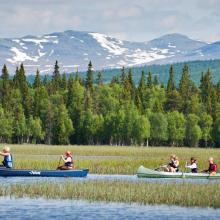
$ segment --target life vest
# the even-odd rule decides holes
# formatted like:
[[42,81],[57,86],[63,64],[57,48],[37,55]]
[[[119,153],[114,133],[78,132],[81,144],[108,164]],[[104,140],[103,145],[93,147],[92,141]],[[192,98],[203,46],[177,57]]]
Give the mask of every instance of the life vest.
[[169,164],[169,166],[176,169],[176,172],[180,171],[179,170],[179,166],[176,166],[175,162],[172,160]]
[[12,155],[10,154],[6,156],[4,156],[4,158],[3,162],[2,162],[5,167],[8,168],[12,168],[13,166],[13,162]]
[[[65,162],[65,166],[70,167],[74,166],[73,165],[73,160],[71,156],[69,156],[71,159],[71,161],[67,162]],[[68,158],[67,156],[66,160]]]
[[217,172],[218,169],[217,164],[213,163],[215,164],[210,164],[209,167],[208,171],[211,173],[213,172]]

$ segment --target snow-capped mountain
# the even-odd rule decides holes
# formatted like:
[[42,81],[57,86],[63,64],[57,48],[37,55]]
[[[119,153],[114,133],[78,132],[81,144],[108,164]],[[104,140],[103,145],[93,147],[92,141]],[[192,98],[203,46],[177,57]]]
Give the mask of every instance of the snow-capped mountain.
[[178,34],[172,34],[166,35],[148,42],[135,42],[123,41],[103,34],[90,32],[66,31],[38,36],[27,36],[20,38],[0,38],[0,65],[7,64],[11,74],[13,74],[17,65],[23,62],[28,73],[31,74],[35,73],[37,67],[43,74],[52,72],[55,60],[58,60],[62,70],[66,72],[73,72],[77,68],[81,71],[87,69],[88,61],[92,60],[95,70],[106,68],[116,68],[124,66],[134,66],[148,64],[160,64],[185,61],[197,60],[216,59],[220,58],[220,42],[218,42],[211,44],[191,39],[186,36]]

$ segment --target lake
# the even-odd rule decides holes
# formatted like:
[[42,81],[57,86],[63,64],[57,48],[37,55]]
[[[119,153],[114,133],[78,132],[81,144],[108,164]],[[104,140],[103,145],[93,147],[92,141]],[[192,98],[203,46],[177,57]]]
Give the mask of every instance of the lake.
[[163,220],[170,219],[176,219],[180,220],[191,219],[195,220],[198,219],[219,219],[220,213],[220,209],[204,208],[189,208],[173,206],[157,205],[146,205],[115,203],[92,202],[71,200],[52,200],[40,199],[20,198],[18,199],[5,197],[7,198],[0,198],[0,207],[1,219],[9,220],[14,219],[18,220],[33,219],[80,219],[88,220],[93,219],[109,219],[113,220],[126,219],[159,219]]
[[34,183],[37,181],[43,182],[44,181],[59,182],[74,181],[72,182],[81,181],[123,181],[137,183],[143,182],[154,183],[189,183],[202,184],[219,183],[220,181],[220,180],[197,179],[183,179],[179,178],[175,179],[170,178],[139,178],[135,175],[126,175],[106,174],[87,174],[89,175],[85,178],[64,178],[48,177],[50,178],[44,177],[10,177],[4,178],[6,177],[0,177],[0,185],[6,184],[23,183]]

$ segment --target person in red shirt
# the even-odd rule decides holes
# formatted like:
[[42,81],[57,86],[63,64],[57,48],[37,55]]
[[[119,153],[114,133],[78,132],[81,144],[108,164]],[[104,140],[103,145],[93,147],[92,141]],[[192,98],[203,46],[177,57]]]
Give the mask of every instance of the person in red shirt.
[[[62,166],[58,166],[57,169],[62,170],[74,169],[74,165],[72,153],[70,151],[66,151],[64,157],[62,154],[60,158],[64,163]],[[60,162],[59,163],[60,165]]]
[[206,170],[203,171],[211,174],[209,175],[215,175],[218,169],[217,165],[218,164],[214,163],[214,160],[211,156],[208,161],[209,163],[209,168]]

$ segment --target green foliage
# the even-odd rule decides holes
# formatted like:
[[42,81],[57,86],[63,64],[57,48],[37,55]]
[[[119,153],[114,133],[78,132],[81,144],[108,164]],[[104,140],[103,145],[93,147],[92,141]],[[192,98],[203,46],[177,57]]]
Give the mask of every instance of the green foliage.
[[198,146],[198,142],[200,139],[202,135],[202,132],[198,124],[199,118],[199,117],[194,114],[189,114],[186,120],[186,139],[190,147],[196,147]]
[[212,133],[213,139],[219,146],[220,142],[220,118],[217,118],[214,123],[213,129]]
[[175,90],[174,74],[174,72],[173,65],[171,65],[169,73],[169,79],[167,85],[167,93],[171,93],[174,89]]
[[190,78],[191,73],[188,64],[183,65],[181,79],[178,87],[176,80],[176,64],[169,67],[169,78],[167,87],[160,84],[156,72],[148,71],[147,78],[144,66],[137,87],[135,82],[137,77],[133,69],[122,68],[120,77],[115,77],[106,84],[105,71],[96,74],[93,70],[92,63],[89,63],[85,82],[82,75],[77,71],[75,75],[60,74],[58,61],[56,61],[52,77],[45,76],[42,81],[38,69],[34,78],[34,82],[31,86],[27,81],[23,64],[18,67],[12,80],[9,76],[6,65],[3,66],[0,82],[0,121],[2,128],[0,132],[0,142],[24,143],[72,144],[148,145],[152,145],[199,146],[206,147],[210,145],[218,147],[219,142],[220,94],[220,81],[216,86],[213,82],[211,69],[205,70],[199,88]]
[[86,80],[86,88],[90,90],[91,92],[93,89],[93,68],[91,60],[88,65],[87,75]]
[[211,116],[212,115],[210,115],[205,112],[203,112],[200,116],[199,124],[201,129],[202,135],[201,137],[204,142],[204,146],[207,147],[207,143],[211,138],[211,132],[212,128],[213,120]]
[[169,139],[171,143],[172,146],[178,146],[182,144],[185,136],[185,119],[183,114],[178,112],[179,111],[172,111],[174,112],[169,112],[167,116],[168,125],[168,129]]
[[152,140],[154,144],[158,145],[160,142],[161,141],[166,141],[168,138],[168,132],[167,134],[168,129],[168,125],[166,115],[165,115],[162,113],[152,113],[150,116],[151,129],[150,131],[151,135],[150,137]]

